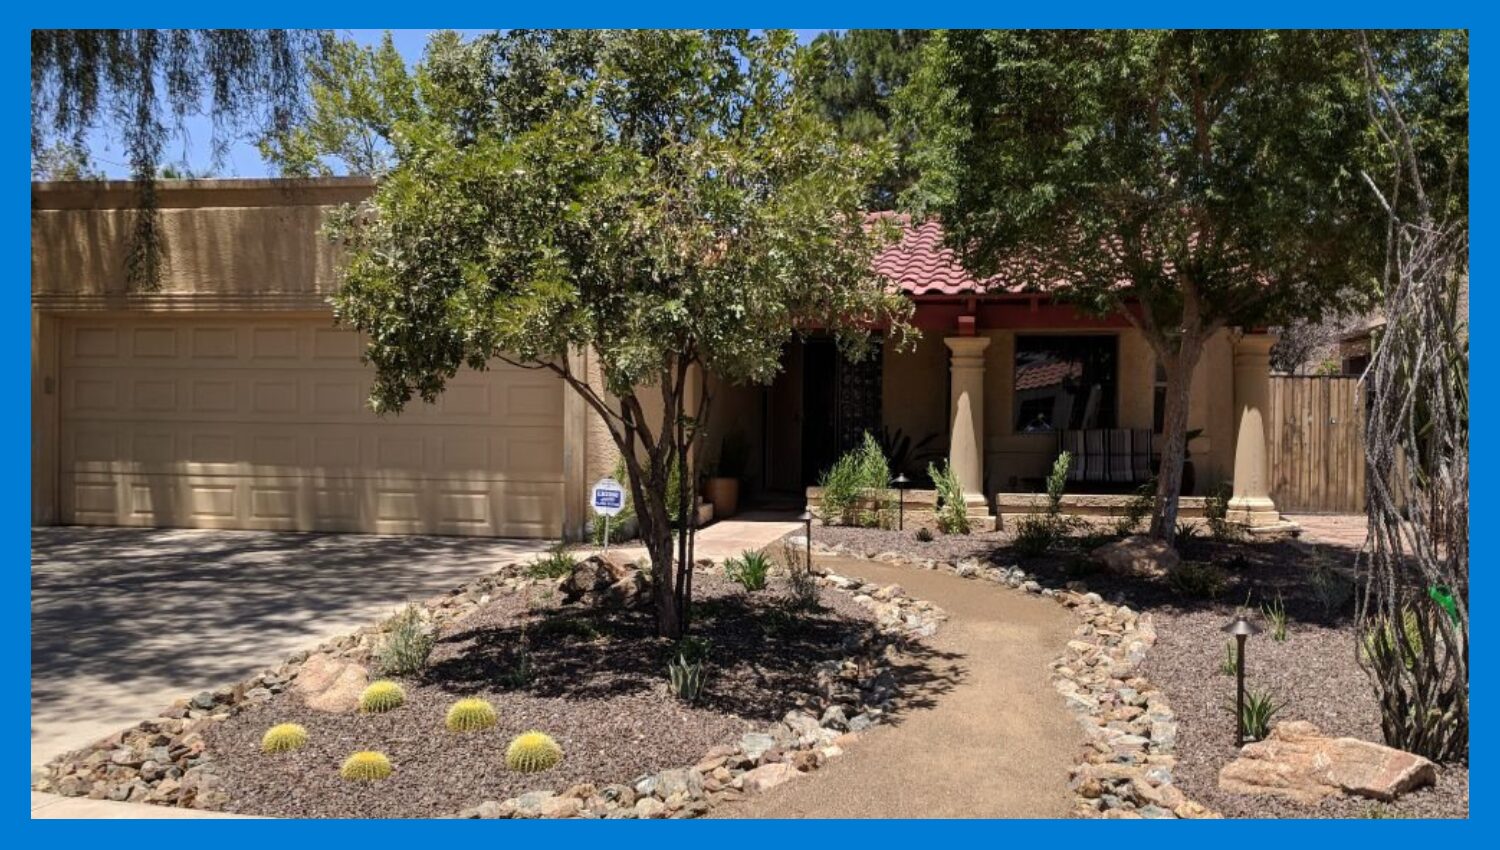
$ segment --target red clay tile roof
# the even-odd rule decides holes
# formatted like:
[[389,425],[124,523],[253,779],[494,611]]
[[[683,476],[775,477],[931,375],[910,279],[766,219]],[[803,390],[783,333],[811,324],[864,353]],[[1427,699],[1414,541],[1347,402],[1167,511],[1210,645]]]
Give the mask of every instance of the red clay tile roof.
[[893,216],[903,229],[899,240],[876,256],[874,264],[876,271],[889,279],[898,290],[910,295],[978,295],[994,292],[1016,292],[1020,287],[1009,286],[997,277],[978,279],[963,268],[954,252],[942,244],[943,231],[939,222],[932,219],[913,227],[906,216]]

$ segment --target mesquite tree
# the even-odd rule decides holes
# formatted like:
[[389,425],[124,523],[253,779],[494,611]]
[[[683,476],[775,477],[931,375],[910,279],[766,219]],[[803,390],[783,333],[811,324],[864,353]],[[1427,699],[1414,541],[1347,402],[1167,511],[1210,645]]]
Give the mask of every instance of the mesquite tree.
[[1370,187],[1389,213],[1383,282],[1385,324],[1378,334],[1364,382],[1370,399],[1366,427],[1368,541],[1360,559],[1362,590],[1358,614],[1363,637],[1357,653],[1380,699],[1384,737],[1391,744],[1441,761],[1468,757],[1469,548],[1468,543],[1468,399],[1467,38],[1465,33],[1427,31],[1397,41],[1378,33],[1367,36],[1364,50],[1372,124],[1383,160],[1366,172]]
[[928,40],[922,69],[899,97],[919,136],[912,155],[922,176],[904,200],[917,212],[940,215],[950,244],[976,274],[994,274],[1069,299],[1088,312],[1120,314],[1141,331],[1167,374],[1165,433],[1151,533],[1167,541],[1174,539],[1186,439],[1191,375],[1208,339],[1223,328],[1279,325],[1295,318],[1317,321],[1328,308],[1358,309],[1373,280],[1371,241],[1378,238],[1380,216],[1353,168],[1367,127],[1355,38],[1337,32],[1171,31],[951,31]]
[[[465,42],[450,34],[436,36],[411,76],[352,63],[358,81],[385,91],[380,110],[391,163],[370,201],[336,217],[331,232],[347,246],[335,315],[368,336],[367,357],[377,370],[371,398],[378,411],[398,411],[415,396],[432,401],[461,367],[482,369],[493,359],[554,372],[602,418],[624,460],[642,538],[650,557],[658,632],[676,638],[687,626],[691,571],[683,540],[673,563],[672,520],[688,524],[696,475],[690,450],[709,401],[706,393],[690,404],[689,381],[696,369],[735,383],[769,383],[781,368],[781,349],[800,328],[833,331],[853,356],[869,350],[868,328],[884,324],[900,337],[910,309],[872,270],[872,255],[886,234],[867,228],[859,201],[889,160],[885,149],[859,147],[841,139],[796,82],[807,58],[788,32],[704,31],[508,31]],[[602,369],[602,387],[574,364],[584,348]],[[665,503],[674,466],[681,481],[679,505]]]

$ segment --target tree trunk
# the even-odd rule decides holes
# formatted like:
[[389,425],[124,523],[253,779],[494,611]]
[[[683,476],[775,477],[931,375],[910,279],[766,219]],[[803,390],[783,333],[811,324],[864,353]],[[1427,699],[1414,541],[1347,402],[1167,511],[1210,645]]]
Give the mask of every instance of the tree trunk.
[[1176,351],[1162,359],[1167,378],[1163,433],[1164,440],[1157,480],[1156,506],[1150,530],[1151,536],[1170,544],[1175,543],[1183,469],[1187,451],[1187,431],[1191,378],[1202,351],[1202,340],[1198,329],[1193,329],[1184,334]]

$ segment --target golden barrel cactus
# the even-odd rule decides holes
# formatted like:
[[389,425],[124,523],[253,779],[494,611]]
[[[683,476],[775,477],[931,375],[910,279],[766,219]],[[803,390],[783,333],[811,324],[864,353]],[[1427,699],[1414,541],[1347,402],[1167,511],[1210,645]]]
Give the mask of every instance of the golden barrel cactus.
[[262,750],[267,753],[280,753],[300,749],[308,742],[308,732],[303,726],[293,723],[283,723],[272,727],[266,731],[262,739]]
[[559,764],[563,757],[563,750],[548,734],[533,730],[522,734],[510,742],[506,752],[506,765],[511,770],[524,773],[531,773],[549,770]]
[[394,772],[388,757],[381,753],[372,751],[361,751],[353,754],[346,759],[340,770],[340,774],[344,779],[352,781],[379,781],[387,778]]
[[381,680],[371,683],[360,695],[359,706],[361,711],[369,713],[376,713],[388,711],[401,706],[404,702],[405,696],[404,691],[399,684],[388,680]]
[[497,723],[497,715],[493,707],[487,701],[477,698],[466,698],[458,701],[448,711],[445,722],[448,729],[455,732],[470,732],[492,727]]

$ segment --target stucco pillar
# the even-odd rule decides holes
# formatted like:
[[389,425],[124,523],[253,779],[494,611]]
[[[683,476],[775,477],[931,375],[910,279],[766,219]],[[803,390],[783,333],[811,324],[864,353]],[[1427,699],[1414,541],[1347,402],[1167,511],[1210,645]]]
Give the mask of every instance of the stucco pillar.
[[1237,417],[1232,498],[1228,506],[1228,520],[1254,528],[1281,525],[1281,517],[1270,496],[1265,423],[1269,412],[1270,380],[1269,354],[1275,338],[1268,334],[1244,333],[1233,345],[1233,395]]
[[951,434],[949,453],[949,462],[960,482],[966,495],[983,498],[984,446],[984,389],[985,367],[984,353],[992,340],[988,337],[976,336],[946,337],[944,341],[951,353],[951,387],[950,410]]

